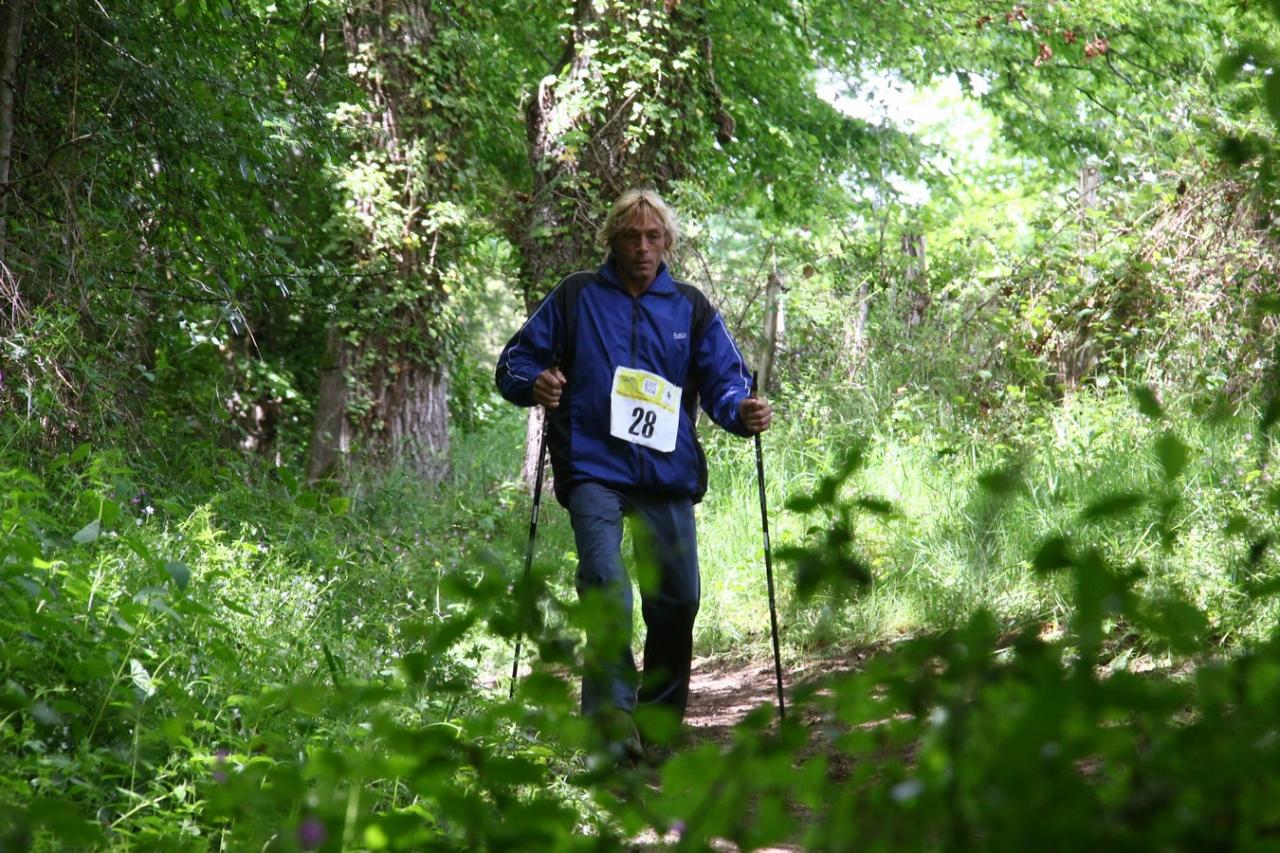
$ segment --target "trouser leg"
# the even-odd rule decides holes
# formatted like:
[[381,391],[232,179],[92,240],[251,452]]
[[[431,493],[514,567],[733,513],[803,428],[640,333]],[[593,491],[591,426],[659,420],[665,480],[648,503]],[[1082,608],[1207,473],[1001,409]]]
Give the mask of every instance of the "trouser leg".
[[642,612],[647,628],[644,656],[644,670],[639,696],[640,704],[669,708],[681,720],[687,704],[691,671],[693,627],[700,601],[700,584],[693,505],[690,499],[646,499],[634,499],[632,509],[645,528],[643,536],[637,535],[637,560],[650,561],[656,570],[649,581],[641,583]]
[[621,547],[625,501],[619,492],[594,483],[584,483],[573,488],[568,499],[568,508],[575,536],[579,562],[576,584],[587,622],[582,695],[583,715],[593,715],[612,707],[632,713],[636,702],[636,666],[631,650],[633,597],[630,582],[621,558]]

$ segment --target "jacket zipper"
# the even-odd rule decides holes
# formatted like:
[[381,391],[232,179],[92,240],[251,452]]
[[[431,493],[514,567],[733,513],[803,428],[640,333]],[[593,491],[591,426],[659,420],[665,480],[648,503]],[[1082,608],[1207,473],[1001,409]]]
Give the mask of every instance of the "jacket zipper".
[[[637,357],[638,329],[639,297],[632,295],[632,301],[633,305],[632,316],[630,349],[631,355],[631,368],[638,368]],[[639,485],[642,478],[641,470],[642,461],[639,446],[632,442],[631,451],[634,474],[634,481]]]
[[638,311],[639,297],[632,296],[633,304],[631,331],[631,366],[634,368],[639,366],[636,364],[637,350],[638,324]]

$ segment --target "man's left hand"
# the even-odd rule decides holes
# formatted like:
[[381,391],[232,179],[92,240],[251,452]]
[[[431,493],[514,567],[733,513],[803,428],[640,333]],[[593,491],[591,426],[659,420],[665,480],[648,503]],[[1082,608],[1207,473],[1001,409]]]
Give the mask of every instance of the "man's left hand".
[[768,429],[771,423],[773,411],[771,407],[766,400],[758,397],[749,397],[742,400],[739,406],[739,415],[746,428],[753,434],[760,433]]

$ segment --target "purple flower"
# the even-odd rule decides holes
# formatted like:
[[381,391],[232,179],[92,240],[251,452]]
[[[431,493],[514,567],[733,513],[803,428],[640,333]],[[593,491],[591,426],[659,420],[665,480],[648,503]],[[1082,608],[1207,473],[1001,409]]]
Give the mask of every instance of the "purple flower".
[[323,822],[315,817],[306,817],[299,825],[297,831],[297,840],[302,849],[311,850],[319,848],[328,837]]
[[214,781],[220,784],[225,784],[228,778],[224,769],[226,765],[226,760],[229,755],[228,749],[220,749],[215,752],[215,768],[211,775]]

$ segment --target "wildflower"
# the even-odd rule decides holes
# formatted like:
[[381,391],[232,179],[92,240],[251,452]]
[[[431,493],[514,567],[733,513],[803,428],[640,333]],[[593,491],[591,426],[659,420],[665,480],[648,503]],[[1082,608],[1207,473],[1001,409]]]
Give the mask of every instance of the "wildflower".
[[225,771],[226,762],[229,752],[225,749],[220,749],[215,752],[215,768],[211,775],[214,781],[219,784],[225,784],[227,780],[227,775]]
[[327,834],[323,822],[314,817],[306,817],[299,825],[297,831],[297,838],[299,846],[307,850],[318,849],[327,839]]

